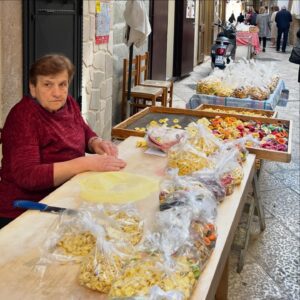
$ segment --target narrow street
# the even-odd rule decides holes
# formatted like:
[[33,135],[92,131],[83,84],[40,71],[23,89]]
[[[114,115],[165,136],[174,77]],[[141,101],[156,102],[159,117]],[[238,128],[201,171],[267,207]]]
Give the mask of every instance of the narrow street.
[[[267,46],[266,52],[257,54],[257,61],[276,64],[277,72],[284,81],[289,93],[289,100],[286,107],[275,107],[278,112],[278,118],[292,120],[293,124],[292,141],[292,159],[290,163],[281,163],[263,160],[259,178],[259,186],[266,219],[266,230],[259,234],[258,223],[255,216],[251,228],[251,235],[243,269],[241,273],[236,272],[239,251],[236,251],[240,236],[243,231],[243,215],[236,234],[230,257],[229,285],[228,300],[277,299],[300,299],[300,287],[299,283],[300,269],[300,261],[299,254],[300,246],[299,219],[300,211],[299,200],[300,188],[299,121],[300,86],[297,80],[299,66],[288,61],[292,47],[287,48],[287,53],[277,53],[275,49]],[[209,56],[204,63],[196,67],[190,76],[174,83],[174,107],[184,107],[194,93],[197,81],[209,75],[211,69]]]

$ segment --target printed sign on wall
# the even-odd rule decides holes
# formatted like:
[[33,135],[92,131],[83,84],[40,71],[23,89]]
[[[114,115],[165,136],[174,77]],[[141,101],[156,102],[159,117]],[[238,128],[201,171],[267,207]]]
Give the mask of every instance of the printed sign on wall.
[[95,33],[96,31],[95,42],[97,44],[103,44],[108,43],[109,39],[110,25],[110,3],[106,2],[101,2],[98,0],[96,2],[96,15],[95,19],[96,25],[95,23],[96,27]]

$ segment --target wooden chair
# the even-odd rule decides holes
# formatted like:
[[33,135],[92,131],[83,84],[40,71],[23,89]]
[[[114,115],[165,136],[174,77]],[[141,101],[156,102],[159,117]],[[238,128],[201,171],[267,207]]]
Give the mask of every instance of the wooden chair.
[[153,80],[148,79],[149,54],[147,51],[145,54],[141,55],[137,55],[138,63],[139,64],[138,68],[139,72],[138,79],[138,84],[144,86],[158,87],[163,88],[166,94],[167,94],[164,100],[163,98],[157,99],[162,102],[162,106],[167,106],[169,103],[169,107],[172,107],[173,97],[173,81]]
[[[131,90],[130,95],[133,100],[130,102],[130,106],[132,114],[136,113],[140,109],[150,106],[155,106],[158,98],[165,100],[166,96],[163,89],[159,87],[146,86],[138,85],[138,63],[137,58],[134,58],[132,62],[131,85]],[[122,120],[126,119],[127,115],[127,104],[128,82],[128,77],[129,73],[128,70],[129,64],[128,59],[123,59],[123,72],[122,95]]]

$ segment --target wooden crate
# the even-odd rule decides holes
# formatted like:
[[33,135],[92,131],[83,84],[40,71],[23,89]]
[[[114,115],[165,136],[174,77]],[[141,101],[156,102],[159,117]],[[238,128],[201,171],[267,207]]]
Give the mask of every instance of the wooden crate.
[[[233,111],[237,112],[233,114],[240,115],[247,115],[246,113],[238,113],[241,112],[248,112],[258,114],[262,116],[263,118],[263,115],[267,117],[268,118],[275,118],[277,117],[277,113],[276,111],[266,110],[254,109],[239,107],[224,106],[220,105],[204,104],[202,104],[195,108],[195,110],[204,110],[208,108],[213,109],[219,109],[225,112],[216,112],[217,114],[221,114],[228,113],[228,111]],[[251,115],[251,114],[249,115],[250,117]]]
[[[179,123],[183,127],[187,126],[191,122],[196,121],[201,117],[213,118],[221,114],[218,113],[209,112],[198,110],[183,109],[177,108],[159,107],[151,106],[153,107],[148,107],[122,122],[113,127],[112,132],[112,137],[120,139],[124,139],[130,136],[135,136],[144,137],[145,133],[134,130],[137,127],[145,127],[153,120],[157,121],[164,118],[168,118],[171,122],[175,119],[179,119]],[[263,159],[284,162],[290,162],[291,158],[292,132],[292,121],[280,119],[261,117],[253,117],[242,115],[238,115],[238,119],[245,121],[253,120],[256,121],[260,121],[267,124],[277,124],[286,125],[289,129],[289,135],[288,148],[287,152],[259,148],[247,147],[249,152],[255,154],[258,159]],[[224,113],[222,116],[226,116],[237,117],[237,115]]]

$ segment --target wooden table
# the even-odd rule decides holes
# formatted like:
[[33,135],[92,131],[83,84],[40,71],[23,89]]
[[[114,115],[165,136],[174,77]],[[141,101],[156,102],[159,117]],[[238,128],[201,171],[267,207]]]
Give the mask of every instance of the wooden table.
[[[39,251],[45,240],[53,222],[58,219],[57,215],[32,211],[28,211],[0,231],[0,299],[18,300],[35,299],[107,299],[105,296],[80,286],[77,281],[79,265],[51,265],[42,278],[40,268],[38,273],[35,268],[40,256]],[[217,291],[223,271],[225,267],[237,225],[241,215],[248,189],[251,185],[255,170],[255,155],[249,154],[244,166],[244,176],[241,185],[237,187],[232,195],[226,198],[218,207],[218,216],[216,222],[218,237],[215,249],[204,271],[200,277],[191,299],[195,300],[208,299],[213,299]],[[163,176],[166,163],[166,158],[144,154],[141,149],[134,146],[139,138],[135,137],[130,137],[123,142],[119,144],[120,157],[126,160],[128,164],[124,171],[158,178]],[[73,208],[79,207],[81,201],[79,194],[79,179],[84,178],[87,174],[80,174],[67,182],[43,200],[42,202],[52,205]],[[151,221],[158,208],[158,191],[137,203],[144,217]]]
[[257,32],[247,32],[237,31],[236,34],[236,38],[237,46],[244,45],[252,45],[256,54],[257,54],[261,51],[260,46],[259,37]]

